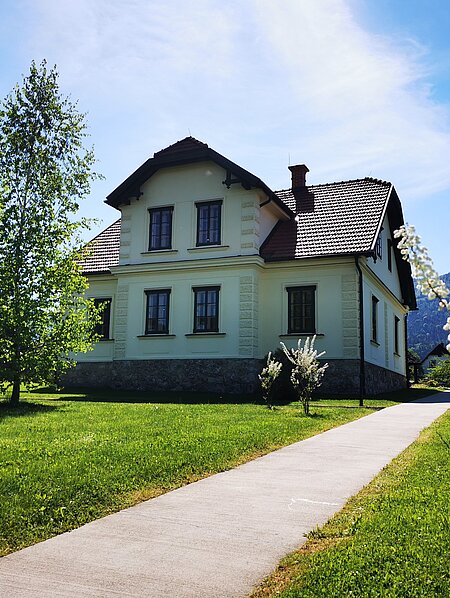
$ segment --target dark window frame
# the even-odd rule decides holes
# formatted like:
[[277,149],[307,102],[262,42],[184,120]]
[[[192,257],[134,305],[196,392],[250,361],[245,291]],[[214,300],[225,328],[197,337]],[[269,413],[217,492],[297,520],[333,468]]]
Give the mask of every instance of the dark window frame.
[[[316,320],[316,301],[317,285],[299,285],[297,286],[285,287],[288,294],[288,322],[287,326],[288,330],[288,334],[315,334],[317,325]],[[294,293],[301,293],[302,300],[297,302],[297,309],[300,309],[303,313],[299,315],[295,315],[296,303],[294,302],[295,298]],[[304,293],[313,291],[312,301],[306,304],[304,300]],[[312,308],[310,314],[306,313],[308,305]],[[300,320],[300,325],[296,325],[296,320]]]
[[376,258],[382,260],[382,241],[381,232],[379,236],[377,239],[375,246],[375,250]]
[[[145,335],[169,334],[170,299],[171,289],[164,288],[166,289],[151,289],[145,291],[146,299],[145,326]],[[150,309],[156,309],[156,314],[152,318],[150,314]],[[156,305],[151,305],[152,297],[157,297]],[[162,296],[166,297],[165,305],[161,304],[160,299]],[[160,316],[160,310],[165,308],[164,316]],[[156,327],[150,325],[151,321],[156,321]],[[163,326],[159,326],[161,322]]]
[[[173,216],[174,206],[160,206],[162,207],[152,208],[148,209],[150,218],[149,227],[149,237],[148,250],[152,251],[172,249],[172,236]],[[168,213],[169,219],[168,232],[163,233],[163,216]],[[166,242],[163,238],[167,238]]]
[[394,315],[394,353],[398,355],[399,353],[399,327],[400,319],[398,316]]
[[[199,247],[214,245],[220,245],[221,243],[222,210],[223,200],[211,200],[213,201],[198,202],[196,203],[197,215],[196,246]],[[215,219],[212,212],[213,212],[212,208],[217,208],[218,208],[217,224],[214,224]],[[204,225],[205,221],[207,224],[205,229]],[[206,216],[204,215],[206,211]]]
[[372,295],[371,304],[372,308],[371,315],[371,341],[377,343],[378,343],[378,308],[379,300],[376,296]]
[[110,340],[111,338],[110,334],[111,332],[110,328],[111,324],[111,317],[112,297],[93,297],[94,305],[97,308],[102,305],[106,305],[102,313],[102,321],[95,326],[95,333],[100,335],[100,340]]
[[389,272],[392,272],[392,255],[393,243],[391,239],[387,239],[387,263]]
[[[193,287],[192,289],[194,293],[194,310],[193,333],[219,333],[219,324],[220,286],[202,286],[200,287]],[[202,301],[201,299],[201,293],[206,293],[206,295]],[[209,301],[210,296],[214,297],[214,301]],[[213,306],[213,311],[216,313],[211,313],[210,306]],[[198,313],[200,311],[203,313]]]

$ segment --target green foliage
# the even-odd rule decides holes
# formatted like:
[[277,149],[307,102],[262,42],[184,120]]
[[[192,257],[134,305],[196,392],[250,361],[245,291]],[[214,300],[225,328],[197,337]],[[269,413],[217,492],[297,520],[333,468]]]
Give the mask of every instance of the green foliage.
[[[15,409],[0,401],[0,546],[1,555],[71,529],[142,500],[190,482],[200,477],[221,471],[290,443],[301,440],[367,414],[367,409],[328,407],[315,418],[299,418],[297,407],[283,406],[276,410],[269,410],[261,405],[239,403],[241,397],[233,397],[235,404],[195,404],[171,403],[167,393],[154,394],[116,392],[110,391],[96,394],[54,393],[54,399],[42,399],[35,393],[25,394],[25,399],[33,398],[33,402],[23,401]],[[196,399],[190,393],[185,400],[191,402]],[[175,396],[179,402],[184,396]]]
[[99,176],[93,171],[94,153],[83,148],[85,133],[84,115],[77,112],[75,105],[60,95],[56,68],[48,70],[44,61],[39,67],[33,61],[29,74],[0,105],[0,339],[0,382],[3,387],[13,385],[11,401],[18,402],[21,382],[32,384],[54,382],[72,363],[68,353],[88,350],[93,345],[96,314],[93,304],[83,297],[87,284],[80,271],[79,231],[88,226],[88,220],[75,220],[79,200],[89,195],[91,181]]
[[275,359],[271,358],[273,353],[269,352],[266,363],[267,365],[262,370],[258,377],[259,377],[263,399],[271,410],[273,407],[273,386],[281,371],[282,364]]
[[416,351],[414,349],[410,348],[408,350],[408,362],[411,363],[418,363],[421,361],[420,357]]
[[429,370],[426,377],[426,383],[434,383],[439,386],[444,387],[450,387],[450,359],[440,361],[437,365]]

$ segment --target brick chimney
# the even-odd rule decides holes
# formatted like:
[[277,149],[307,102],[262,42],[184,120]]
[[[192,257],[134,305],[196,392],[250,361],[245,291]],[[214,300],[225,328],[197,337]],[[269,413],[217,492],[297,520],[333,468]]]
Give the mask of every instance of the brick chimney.
[[292,191],[298,190],[304,188],[306,185],[306,173],[310,171],[307,166],[303,164],[299,165],[294,165],[288,167],[291,172],[291,185]]

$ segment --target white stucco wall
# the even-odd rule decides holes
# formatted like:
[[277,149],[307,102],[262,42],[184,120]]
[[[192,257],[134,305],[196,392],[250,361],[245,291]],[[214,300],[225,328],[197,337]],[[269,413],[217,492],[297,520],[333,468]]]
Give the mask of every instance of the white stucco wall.
[[388,240],[390,240],[393,244],[399,241],[391,237],[390,228],[388,217],[385,216],[380,234],[382,251],[382,257],[376,259],[368,258],[367,265],[401,302],[402,298],[402,295],[399,281],[397,268],[393,249],[391,249],[391,257],[392,267],[390,272],[388,268]]
[[326,350],[326,359],[358,358],[358,322],[356,273],[353,261],[339,259],[337,260],[301,260],[294,265],[286,263],[268,264],[261,276],[260,290],[261,356],[278,348],[281,340],[289,347],[295,346],[300,338],[306,337],[297,335],[288,335],[288,299],[286,287],[316,285],[316,329],[317,333],[316,348],[320,351]]
[[[365,357],[366,361],[405,375],[405,326],[404,317],[407,311],[392,294],[371,274],[369,269],[364,269],[363,285],[365,324],[364,330],[365,346]],[[378,299],[377,310],[377,326],[378,331],[376,343],[372,339],[372,295]],[[394,336],[395,316],[399,317],[398,330],[398,352],[394,353]]]
[[[212,255],[219,257],[242,255],[257,255],[261,244],[282,214],[272,202],[260,209],[260,204],[267,200],[267,196],[259,189],[246,190],[239,183],[233,184],[228,190],[223,183],[227,173],[213,162],[200,163],[167,168],[157,171],[141,188],[142,196],[138,199],[132,199],[130,205],[122,207],[120,264],[150,263],[208,258]],[[219,246],[196,247],[197,215],[196,202],[209,201],[222,200],[221,219],[221,242]],[[148,251],[149,241],[150,209],[173,205],[172,250]]]

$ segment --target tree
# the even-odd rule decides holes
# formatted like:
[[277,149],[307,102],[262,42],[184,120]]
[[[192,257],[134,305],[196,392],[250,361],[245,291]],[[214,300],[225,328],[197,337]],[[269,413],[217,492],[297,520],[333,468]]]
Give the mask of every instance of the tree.
[[68,353],[88,350],[95,339],[94,327],[99,317],[91,301],[83,297],[88,284],[80,271],[81,244],[79,232],[90,225],[87,219],[76,220],[78,202],[89,194],[91,181],[99,177],[93,170],[95,160],[93,152],[82,147],[86,132],[85,117],[70,100],[60,95],[56,68],[48,69],[45,61],[39,66],[32,62],[29,73],[0,106],[0,382],[3,390],[12,386],[11,403],[19,403],[21,384],[53,383],[73,362]]

